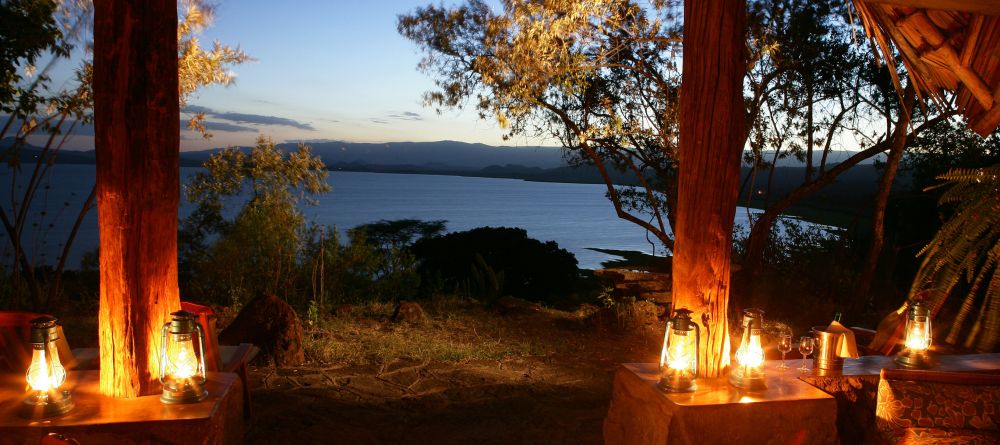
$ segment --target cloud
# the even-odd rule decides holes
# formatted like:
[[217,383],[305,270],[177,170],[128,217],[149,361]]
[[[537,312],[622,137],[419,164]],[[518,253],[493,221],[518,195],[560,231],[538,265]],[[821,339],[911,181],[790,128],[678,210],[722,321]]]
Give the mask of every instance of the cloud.
[[194,105],[187,105],[183,111],[189,113],[204,113],[206,116],[238,123],[262,125],[286,126],[303,130],[317,131],[311,124],[280,117],[254,114],[229,112],[221,112],[205,107]]
[[378,118],[371,118],[370,121],[374,123],[381,124],[388,124],[390,123],[386,120]]
[[312,144],[329,143],[342,142],[342,140],[335,139],[321,138],[316,139],[303,139],[285,140],[284,143],[299,143]]
[[[257,128],[233,124],[224,122],[208,121],[204,121],[203,124],[206,128],[211,131],[232,132],[260,132]],[[182,126],[186,128],[187,122],[182,120]]]
[[400,120],[405,120],[418,121],[423,120],[423,117],[418,113],[406,111],[406,112],[390,114],[387,117]]
[[197,113],[213,114],[214,111],[206,107],[194,105],[186,105],[181,111],[186,112],[184,113],[199,114]]

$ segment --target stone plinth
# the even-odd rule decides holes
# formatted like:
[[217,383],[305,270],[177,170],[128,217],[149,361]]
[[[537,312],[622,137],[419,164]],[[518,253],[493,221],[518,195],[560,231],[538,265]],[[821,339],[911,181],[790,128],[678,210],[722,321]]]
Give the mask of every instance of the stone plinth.
[[209,373],[206,388],[210,394],[203,402],[181,405],[166,405],[161,403],[158,395],[127,399],[114,399],[98,394],[99,371],[70,372],[63,389],[71,390],[75,408],[63,416],[42,420],[29,420],[18,416],[19,405],[25,396],[24,375],[0,375],[0,445],[39,444],[42,437],[53,431],[77,440],[82,444],[110,444],[119,445],[142,444],[202,444],[206,445],[239,444],[243,442],[244,422],[242,383],[235,373]]
[[719,379],[698,379],[698,391],[687,393],[663,393],[656,385],[659,377],[656,364],[625,364],[616,372],[610,409],[604,423],[604,438],[607,445],[656,444],[703,444],[726,443],[769,444],[838,444],[836,424],[837,405],[833,397],[798,379],[798,372],[792,369],[782,372],[774,368],[778,361],[769,361],[766,366],[767,388],[759,391],[743,391],[729,385],[727,376]]

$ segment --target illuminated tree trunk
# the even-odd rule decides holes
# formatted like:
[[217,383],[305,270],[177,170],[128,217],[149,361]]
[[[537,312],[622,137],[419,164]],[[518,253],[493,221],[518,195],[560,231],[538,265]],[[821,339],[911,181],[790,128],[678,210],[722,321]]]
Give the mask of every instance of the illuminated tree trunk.
[[702,325],[699,365],[699,373],[706,377],[718,377],[729,364],[729,342],[727,316],[729,293],[732,231],[740,183],[740,161],[746,136],[743,97],[743,79],[746,69],[745,42],[745,0],[684,0],[683,70],[680,103],[680,159],[677,218],[673,264],[673,295],[675,308],[683,307],[694,311],[693,318]]
[[179,130],[177,28],[177,6],[175,0],[96,0],[94,31],[94,104],[98,212],[100,236],[100,298],[99,321],[100,359],[100,389],[103,394],[116,397],[133,397],[157,393],[159,330],[171,311],[179,309],[177,274],[177,225],[179,198]]

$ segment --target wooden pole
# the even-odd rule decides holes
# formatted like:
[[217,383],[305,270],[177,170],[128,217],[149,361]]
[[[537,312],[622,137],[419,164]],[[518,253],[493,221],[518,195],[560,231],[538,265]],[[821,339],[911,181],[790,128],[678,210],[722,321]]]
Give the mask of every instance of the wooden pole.
[[99,320],[100,359],[100,390],[104,395],[127,398],[152,394],[160,390],[157,381],[160,328],[171,312],[180,308],[177,277],[177,225],[179,198],[179,118],[177,28],[177,6],[175,0],[95,0],[94,45],[94,74],[93,78],[98,211],[100,238],[100,297]]
[[680,159],[677,219],[673,263],[673,289],[674,307],[691,309],[702,330],[699,359],[699,373],[704,377],[719,377],[728,365],[730,350],[727,317],[729,294],[732,231],[740,183],[740,161],[746,136],[743,96],[743,80],[746,70],[745,38],[746,0],[684,0],[683,68],[680,101]]

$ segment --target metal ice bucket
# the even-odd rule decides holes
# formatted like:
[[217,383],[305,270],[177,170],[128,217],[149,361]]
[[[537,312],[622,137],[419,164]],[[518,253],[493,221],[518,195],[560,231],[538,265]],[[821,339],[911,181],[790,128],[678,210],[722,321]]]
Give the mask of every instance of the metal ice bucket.
[[842,370],[844,361],[837,353],[837,345],[839,338],[843,335],[842,333],[828,332],[824,326],[814,326],[811,331],[816,340],[814,366],[814,368],[826,370]]

